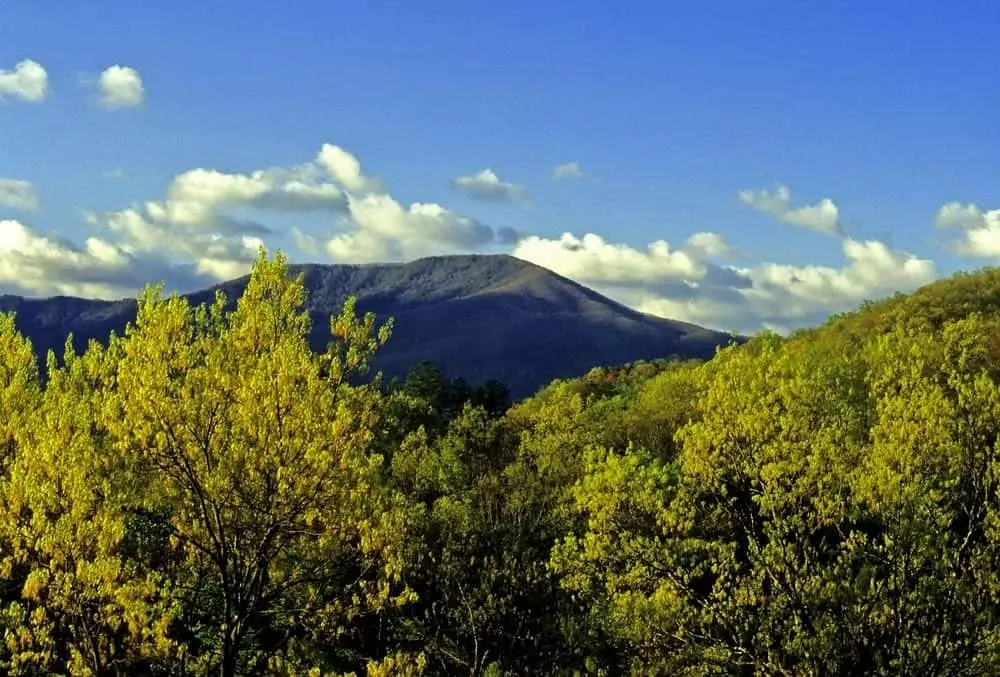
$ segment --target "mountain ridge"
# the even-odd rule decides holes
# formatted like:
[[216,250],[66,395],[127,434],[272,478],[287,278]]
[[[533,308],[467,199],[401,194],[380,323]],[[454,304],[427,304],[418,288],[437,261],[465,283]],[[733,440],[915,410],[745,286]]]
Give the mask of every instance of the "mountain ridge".
[[[394,317],[393,336],[372,365],[390,377],[401,375],[423,359],[436,363],[449,378],[461,377],[474,384],[497,378],[509,386],[514,397],[527,396],[554,379],[580,375],[593,367],[664,357],[707,358],[734,337],[684,322],[659,318],[636,311],[587,287],[530,262],[506,255],[432,256],[405,263],[371,264],[288,264],[290,274],[301,275],[308,294],[305,307],[313,319],[311,344],[320,349],[328,339],[328,316],[337,313],[347,296],[356,296],[358,312],[374,312],[380,320]],[[7,295],[0,297],[0,311],[16,311],[18,328],[30,338],[42,356],[49,348],[59,352],[71,331],[78,351],[91,339],[103,340],[113,331],[121,332],[135,316],[135,299],[105,301],[65,296],[37,299]],[[210,300],[221,289],[232,304],[244,290],[249,275],[184,295],[196,305]]]

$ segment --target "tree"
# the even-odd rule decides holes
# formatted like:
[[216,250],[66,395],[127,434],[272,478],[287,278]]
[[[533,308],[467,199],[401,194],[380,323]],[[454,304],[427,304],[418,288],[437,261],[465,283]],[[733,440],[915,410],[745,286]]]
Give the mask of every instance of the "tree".
[[154,289],[140,297],[137,321],[116,346],[120,354],[115,397],[106,422],[117,453],[136,462],[141,483],[142,508],[167,515],[170,537],[181,559],[169,572],[190,613],[185,619],[194,635],[192,653],[200,654],[200,668],[215,665],[224,677],[246,670],[258,670],[294,645],[299,655],[309,645],[335,647],[349,621],[392,600],[405,599],[392,585],[400,566],[392,546],[401,535],[406,512],[379,484],[381,458],[368,452],[381,401],[377,383],[353,386],[349,377],[366,369],[373,352],[388,338],[389,325],[376,329],[372,314],[357,319],[352,299],[331,323],[332,340],[324,354],[313,354],[308,346],[309,317],[302,309],[304,290],[300,280],[289,280],[282,255],[269,262],[262,253],[235,310],[229,313],[221,292],[212,305],[193,308],[182,298],[165,299]]
[[[124,675],[151,661],[177,658],[179,649],[167,634],[175,611],[163,576],[125,555],[129,508],[135,501],[133,474],[128,459],[114,456],[107,428],[101,424],[111,389],[117,356],[94,343],[84,356],[76,356],[68,340],[63,366],[50,354],[46,388],[39,396],[33,361],[23,341],[12,340],[9,323],[0,330],[2,348],[20,347],[5,354],[7,371],[18,370],[1,394],[18,428],[12,432],[17,451],[9,461],[0,495],[0,536],[5,547],[2,564],[5,575],[19,590],[4,610],[5,643],[10,655],[6,669],[14,674],[64,672],[77,675]],[[28,412],[17,405],[32,406]]]
[[515,462],[522,449],[508,422],[491,417],[484,408],[467,405],[442,436],[431,440],[422,429],[408,437],[392,460],[393,481],[428,509],[420,529],[412,534],[418,554],[410,562],[405,578],[419,595],[415,603],[401,610],[393,625],[398,640],[418,644],[441,674],[554,674],[579,662],[567,649],[563,626],[573,606],[547,567],[548,551],[559,529],[551,505],[560,491],[543,486],[528,464]]
[[[687,414],[664,407],[665,421],[687,419],[675,436],[674,457],[664,449],[591,450],[572,492],[574,512],[586,522],[582,533],[568,533],[552,554],[563,585],[589,601],[595,617],[626,656],[629,669],[642,674],[996,674],[1000,652],[997,645],[1000,489],[1000,320],[972,316],[935,327],[916,320],[871,338],[835,331],[800,335],[788,341],[764,335],[698,369],[693,382],[696,402]],[[690,388],[676,382],[663,392],[685,397]]]
[[16,455],[17,434],[26,424],[25,417],[35,410],[41,395],[38,370],[34,353],[30,342],[23,337],[15,328],[15,317],[11,314],[0,314],[0,411],[4,411],[4,417],[0,425],[0,468]]
[[511,401],[509,389],[501,382],[495,379],[490,379],[475,389],[472,399],[474,405],[483,407],[491,417],[498,418],[504,414],[511,405]]

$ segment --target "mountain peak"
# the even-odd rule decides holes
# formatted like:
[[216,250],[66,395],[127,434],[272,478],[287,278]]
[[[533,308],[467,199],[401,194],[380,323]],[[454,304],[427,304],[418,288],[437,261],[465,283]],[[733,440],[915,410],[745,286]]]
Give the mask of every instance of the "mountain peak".
[[[359,312],[374,312],[381,319],[394,318],[393,336],[373,364],[389,376],[400,375],[422,360],[434,362],[451,378],[462,377],[474,384],[495,378],[507,384],[515,397],[526,396],[554,379],[584,374],[591,367],[673,356],[707,358],[731,337],[688,324],[644,315],[538,265],[507,255],[457,255],[428,257],[404,263],[355,265],[298,264],[288,266],[292,274],[301,274],[308,293],[306,307],[313,318],[312,344],[320,350],[329,340],[329,316],[338,313],[345,299],[355,295]],[[80,349],[90,338],[105,339],[111,331],[121,332],[135,316],[135,301],[112,302],[65,298],[43,300],[1,297],[0,310],[16,310],[18,326],[42,353],[51,347],[59,350],[70,332]],[[233,302],[243,293],[248,276],[188,295],[193,303],[209,302],[220,288]]]

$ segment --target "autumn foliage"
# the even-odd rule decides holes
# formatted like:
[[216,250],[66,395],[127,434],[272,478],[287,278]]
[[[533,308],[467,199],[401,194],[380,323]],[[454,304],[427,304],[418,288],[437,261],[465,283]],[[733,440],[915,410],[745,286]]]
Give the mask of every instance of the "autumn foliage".
[[385,385],[366,365],[389,336],[389,325],[356,314],[351,301],[330,323],[330,346],[321,354],[310,350],[302,284],[288,277],[283,258],[260,257],[244,296],[198,307],[150,288],[129,331],[78,354],[49,355],[43,369],[10,316],[0,317],[0,661],[6,674],[139,675],[509,675],[998,674],[1000,660],[1000,272],[959,276],[908,296],[879,302],[788,339],[765,333],[704,363],[662,361],[595,370],[577,380],[559,381],[511,408],[497,382],[474,388],[422,364],[404,381]]

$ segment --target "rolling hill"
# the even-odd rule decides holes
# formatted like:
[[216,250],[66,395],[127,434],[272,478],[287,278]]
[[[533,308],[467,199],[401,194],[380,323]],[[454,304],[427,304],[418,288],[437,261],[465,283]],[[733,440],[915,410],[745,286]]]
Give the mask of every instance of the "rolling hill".
[[[395,317],[393,336],[374,364],[389,376],[400,375],[422,360],[434,362],[451,378],[463,377],[472,384],[496,378],[509,386],[514,397],[526,396],[553,379],[581,375],[593,366],[619,364],[636,360],[673,356],[707,358],[731,336],[686,323],[642,314],[537,265],[504,255],[434,256],[402,264],[336,265],[292,265],[291,272],[302,275],[308,292],[307,308],[314,320],[312,345],[322,348],[328,339],[328,319],[350,294],[357,296],[359,312],[374,311],[380,319]],[[16,311],[18,329],[31,338],[40,354],[54,347],[58,352],[71,332],[79,350],[91,338],[103,339],[112,331],[120,332],[135,316],[135,300],[103,301],[64,297],[41,299],[1,296],[0,311]],[[237,298],[247,284],[246,276],[187,296],[195,303],[209,301],[220,287],[231,300]]]

